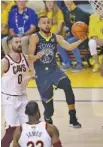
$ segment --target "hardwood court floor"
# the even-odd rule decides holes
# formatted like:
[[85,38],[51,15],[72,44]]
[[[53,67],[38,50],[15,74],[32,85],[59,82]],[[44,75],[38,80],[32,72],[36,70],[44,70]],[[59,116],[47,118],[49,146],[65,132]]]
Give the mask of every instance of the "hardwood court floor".
[[[82,128],[80,129],[74,129],[69,127],[68,124],[69,121],[68,116],[68,110],[67,106],[65,102],[65,98],[64,94],[62,90],[58,90],[54,91],[54,99],[55,113],[53,117],[54,123],[58,128],[60,132],[60,137],[62,141],[63,145],[63,147],[103,147],[103,128],[102,130],[103,122],[103,89],[97,88],[75,88],[73,89],[76,96],[76,101],[77,115],[78,119],[81,123],[82,124]],[[30,100],[32,99],[37,101],[39,105],[42,116],[42,121],[43,119],[43,108],[42,104],[40,100],[40,97],[36,88],[28,88],[27,91],[29,99]],[[4,133],[4,125],[3,127],[4,122],[3,111],[1,116],[2,120],[2,127],[1,125],[2,136]]]

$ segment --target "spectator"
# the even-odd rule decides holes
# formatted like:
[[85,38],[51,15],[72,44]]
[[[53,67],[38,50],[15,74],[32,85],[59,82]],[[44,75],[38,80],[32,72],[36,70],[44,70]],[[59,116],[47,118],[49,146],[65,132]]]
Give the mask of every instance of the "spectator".
[[90,52],[93,57],[95,62],[94,65],[93,70],[91,71],[96,72],[100,70],[100,66],[98,57],[97,53],[97,49],[98,45],[99,47],[103,46],[103,16],[99,16],[99,15],[95,13],[96,14],[92,14],[90,17],[89,30],[89,46]]
[[[28,46],[29,36],[36,31],[37,21],[37,16],[35,12],[35,11],[30,8],[26,7],[26,3],[27,1],[28,0],[22,1],[15,0],[16,5],[17,3],[17,8],[14,9],[10,12],[9,17],[9,34],[10,36],[14,36],[16,35],[21,37],[22,44],[23,48],[23,53],[27,54],[28,50]],[[6,55],[9,51],[9,48],[8,50],[7,45],[6,43],[7,37],[3,39],[2,43],[3,49]]]
[[[65,26],[68,27],[69,27],[70,31],[72,26],[75,22],[79,21],[86,22],[84,23],[88,24],[89,18],[89,16],[79,8],[77,7],[73,1],[66,0],[66,1],[64,0],[64,2],[68,10],[65,10],[63,11],[65,20]],[[68,56],[68,53],[62,48],[60,46],[58,50],[59,52],[63,62],[62,69],[63,70],[67,70],[72,68],[73,73],[74,72],[78,72],[82,70],[83,69],[82,60],[80,56],[79,50],[78,48],[74,48],[76,49],[72,51],[76,59],[77,63],[73,68],[72,65],[71,61]],[[77,41],[78,39],[73,36],[71,32],[69,33],[71,33],[68,37],[67,35],[65,39],[70,43]]]
[[1,4],[1,40],[4,36],[5,38],[8,34],[8,16],[9,12],[11,9],[15,4],[13,1],[7,1],[9,2],[5,1],[2,1]]
[[44,2],[45,8],[44,9],[40,11],[40,16],[47,16],[50,20],[51,18],[52,24],[51,32],[55,34],[59,34],[63,35],[63,31],[64,21],[63,13],[62,12],[59,8],[58,6],[57,8],[57,5],[55,1],[47,1],[45,0]]

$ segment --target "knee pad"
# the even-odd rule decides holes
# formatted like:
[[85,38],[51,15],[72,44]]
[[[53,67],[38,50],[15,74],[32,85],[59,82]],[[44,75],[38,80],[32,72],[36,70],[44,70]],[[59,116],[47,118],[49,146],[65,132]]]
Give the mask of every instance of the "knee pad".
[[70,105],[75,103],[75,99],[73,91],[71,86],[70,81],[68,78],[65,78],[61,80],[58,85],[58,88],[63,89],[65,93],[66,99],[67,104]]
[[58,85],[58,88],[63,89],[68,89],[68,87],[70,84],[70,79],[69,81],[68,77],[61,79]]

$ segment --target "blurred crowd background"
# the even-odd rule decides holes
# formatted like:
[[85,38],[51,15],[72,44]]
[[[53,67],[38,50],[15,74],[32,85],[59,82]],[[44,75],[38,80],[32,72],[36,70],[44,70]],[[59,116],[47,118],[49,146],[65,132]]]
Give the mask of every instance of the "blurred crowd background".
[[1,1],[1,46],[2,44],[1,50],[2,58],[7,54],[9,53],[9,49],[6,42],[9,35],[10,36],[16,35],[20,37],[21,37],[23,50],[23,53],[28,54],[28,50],[29,40],[30,35],[38,31],[38,18],[41,16],[46,16],[51,20],[52,26],[51,31],[52,33],[61,35],[70,43],[72,43],[79,39],[72,35],[71,28],[72,26],[75,22],[80,21],[85,22],[88,26],[88,39],[83,42],[79,47],[74,49],[72,52],[68,52],[64,50],[61,46],[58,46],[58,51],[57,60],[60,59],[61,65],[61,69],[64,71],[70,70],[70,69],[74,72],[79,72],[81,71],[85,68],[84,63],[85,60],[90,68],[91,66],[90,58],[93,58],[93,63],[92,72],[97,72],[100,70],[100,66],[99,55],[103,55],[103,16],[98,15],[91,6],[88,1],[79,1],[75,0],[69,1],[70,0],[54,1],[40,1],[16,0],[12,1],[6,0],[5,1]]

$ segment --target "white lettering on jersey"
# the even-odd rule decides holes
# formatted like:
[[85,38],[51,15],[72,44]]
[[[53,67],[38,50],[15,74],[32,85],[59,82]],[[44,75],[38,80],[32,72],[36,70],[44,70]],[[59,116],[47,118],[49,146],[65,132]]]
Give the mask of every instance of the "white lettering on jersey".
[[22,131],[21,136],[19,140],[19,145],[22,147],[52,147],[51,143],[51,139],[47,131],[45,125],[46,127],[46,123],[44,122],[40,122],[39,124],[31,125],[27,124],[23,124],[22,127]]

